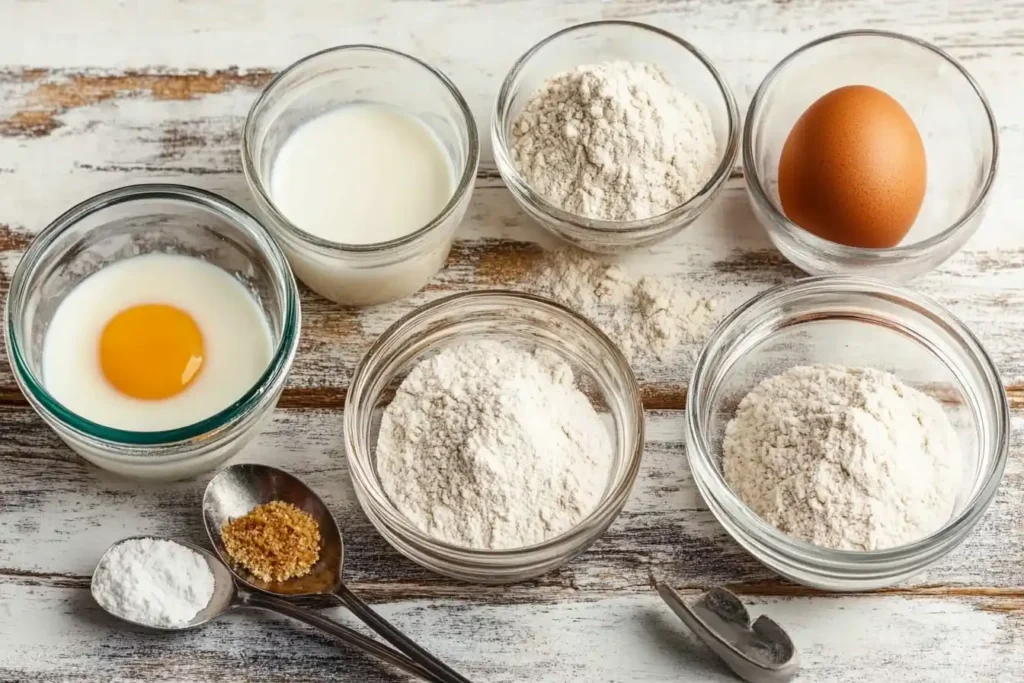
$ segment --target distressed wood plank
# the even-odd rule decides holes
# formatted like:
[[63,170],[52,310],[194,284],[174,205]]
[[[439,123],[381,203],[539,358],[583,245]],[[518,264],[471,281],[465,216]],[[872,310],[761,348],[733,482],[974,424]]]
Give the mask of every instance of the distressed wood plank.
[[[839,0],[824,6],[815,0],[731,0],[709,4],[687,0],[620,0],[609,2],[574,0],[553,7],[544,0],[500,0],[496,2],[456,0],[408,0],[369,4],[354,0],[331,2],[300,0],[281,7],[271,3],[257,6],[165,0],[147,3],[144,9],[104,0],[83,7],[71,3],[54,12],[54,2],[12,2],[0,27],[0,62],[38,66],[82,66],[120,67],[127,64],[153,64],[184,68],[218,68],[227,62],[248,66],[258,64],[281,66],[305,54],[336,44],[372,41],[414,51],[465,79],[476,74],[498,79],[517,55],[535,41],[567,25],[602,18],[631,18],[654,23],[687,36],[728,64],[777,61],[786,52],[818,35],[860,26],[904,31],[944,44],[982,51],[1024,44],[1024,30],[1018,25],[1020,2],[987,3],[980,0],[941,5],[914,0],[875,1]],[[46,26],[33,41],[22,41],[27,26]],[[126,25],[135,30],[130,41],[124,39]],[[273,40],[268,39],[268,27],[273,27]]]
[[[108,678],[156,681],[208,680],[233,681],[363,680],[388,681],[405,679],[302,628],[271,617],[236,614],[189,634],[157,634],[125,630],[100,611],[82,589],[19,587],[9,591],[1,609],[7,618],[0,621],[0,680],[34,682]],[[477,606],[469,608],[446,602],[406,601],[378,607],[385,617],[416,635],[426,647],[444,653],[448,661],[476,681],[604,682],[701,680],[726,683],[735,679],[648,590],[644,593],[582,602],[571,599],[539,609],[531,605]],[[896,683],[913,670],[913,681],[1012,680],[1007,673],[1024,668],[1024,622],[995,608],[985,597],[950,601],[921,598],[863,596],[821,599],[779,598],[752,601],[751,613],[768,612],[791,632],[801,649],[802,679],[824,683],[835,682]],[[53,638],[65,645],[56,651],[44,641]],[[186,652],[187,656],[167,657],[169,651]]]
[[[533,582],[509,588],[467,587],[436,577],[401,557],[373,529],[361,511],[351,485],[341,440],[341,414],[335,410],[279,410],[273,421],[239,459],[284,467],[302,477],[324,497],[343,526],[348,546],[348,574],[355,585],[379,600],[440,596],[493,603],[535,601],[556,602],[568,595],[598,595],[649,590],[653,576],[690,588],[725,582],[752,594],[790,592],[814,594],[803,588],[785,588],[726,535],[706,508],[692,480],[686,460],[682,411],[653,411],[648,414],[648,438],[642,469],[623,514],[591,549],[569,565]],[[0,408],[0,479],[0,527],[13,530],[0,540],[0,582],[85,585],[102,549],[119,538],[139,534],[168,535],[204,544],[206,535],[197,509],[207,477],[169,484],[139,484],[105,474],[76,457],[27,409]],[[903,588],[983,587],[1012,598],[1024,584],[1024,462],[1017,456],[1009,464],[1002,487],[983,522],[962,547],[932,569],[908,582]],[[1015,418],[1014,453],[1018,453],[1024,439],[1024,414]]]
[[[189,100],[212,94],[218,94],[239,87],[257,91],[268,82],[272,74],[266,70],[243,72],[235,68],[217,71],[173,73],[127,71],[112,73],[62,73],[35,69],[8,71],[4,80],[22,93],[20,108],[13,114],[0,122],[0,134],[9,137],[39,137],[49,135],[62,126],[59,116],[72,109],[98,105],[115,99],[134,98],[149,98],[156,102]],[[186,146],[193,141],[181,134],[170,131],[162,141],[167,149],[165,157],[175,157],[174,149]]]

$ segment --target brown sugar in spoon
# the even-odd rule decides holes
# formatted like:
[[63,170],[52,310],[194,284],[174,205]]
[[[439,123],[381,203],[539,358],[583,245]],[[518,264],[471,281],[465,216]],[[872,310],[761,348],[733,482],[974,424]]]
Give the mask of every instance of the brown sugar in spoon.
[[[238,581],[256,591],[288,599],[316,596],[326,596],[343,605],[368,626],[437,679],[445,683],[469,683],[468,679],[456,672],[405,635],[373,610],[347,587],[342,580],[344,550],[341,532],[329,509],[317,495],[297,478],[277,468],[254,464],[235,464],[219,472],[208,484],[203,497],[203,519],[212,545]],[[233,560],[225,547],[221,534],[224,524],[272,501],[282,501],[291,504],[310,515],[319,527],[320,537],[319,559],[308,574],[283,581],[266,581],[253,576]]]

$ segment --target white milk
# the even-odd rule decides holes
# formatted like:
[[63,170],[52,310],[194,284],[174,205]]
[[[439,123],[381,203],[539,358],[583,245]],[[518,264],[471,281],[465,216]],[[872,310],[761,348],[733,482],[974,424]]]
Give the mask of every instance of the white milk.
[[418,118],[392,106],[366,103],[346,105],[322,115],[298,127],[283,144],[272,164],[269,192],[275,205],[295,226],[325,240],[346,244],[363,245],[389,241],[416,231],[436,217],[451,198],[454,188],[453,171],[441,143],[431,130]]

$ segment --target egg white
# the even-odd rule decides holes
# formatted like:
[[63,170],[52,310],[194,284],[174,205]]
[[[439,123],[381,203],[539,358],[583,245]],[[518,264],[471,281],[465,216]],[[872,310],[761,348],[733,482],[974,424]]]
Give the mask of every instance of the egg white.
[[[68,409],[82,417],[108,427],[136,431],[157,431],[184,427],[214,415],[239,399],[257,382],[267,368],[273,352],[272,336],[265,315],[246,288],[226,271],[196,258],[167,254],[149,254],[113,263],[85,279],[67,295],[57,308],[44,337],[42,360],[42,385]],[[106,380],[99,363],[99,343],[104,327],[120,311],[141,304],[169,304],[189,313],[199,328],[204,342],[204,363],[198,375],[184,391],[164,400],[143,400],[124,395]]]

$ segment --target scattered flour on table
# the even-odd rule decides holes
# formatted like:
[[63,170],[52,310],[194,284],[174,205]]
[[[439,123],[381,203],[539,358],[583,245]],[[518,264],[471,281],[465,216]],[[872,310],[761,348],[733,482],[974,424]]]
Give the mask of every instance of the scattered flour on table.
[[650,64],[616,61],[579,66],[545,81],[513,122],[511,150],[514,162],[529,186],[556,205],[577,215],[604,220],[636,220],[656,216],[682,205],[702,189],[720,162],[710,117],[704,106],[673,87],[659,68]]
[[457,545],[482,549],[516,548],[540,543],[572,528],[599,504],[610,475],[613,460],[611,436],[585,395],[576,388],[570,366],[549,352],[530,353],[506,343],[488,340],[467,342],[444,350],[414,366],[383,413],[377,445],[377,469],[385,492],[415,526],[432,537]]
[[143,538],[124,541],[108,552],[97,567],[92,584],[93,595],[104,608],[132,622],[161,627],[180,627],[186,625],[209,604],[214,592],[215,579],[205,558],[191,549],[169,540]]
[[726,427],[723,445],[723,468],[725,479],[739,497],[761,517],[784,532],[823,547],[850,550],[872,550],[890,548],[923,538],[939,529],[952,515],[962,472],[962,458],[958,439],[941,406],[932,398],[908,386],[889,373],[871,369],[824,365],[795,367],[763,381],[741,400],[736,414]]
[[619,265],[611,264],[575,249],[561,249],[551,253],[539,273],[528,286],[532,291],[555,299],[597,324],[621,350],[629,362],[663,360],[673,354],[683,344],[701,342],[715,321],[716,300],[704,297],[675,278],[649,276],[635,277]]

